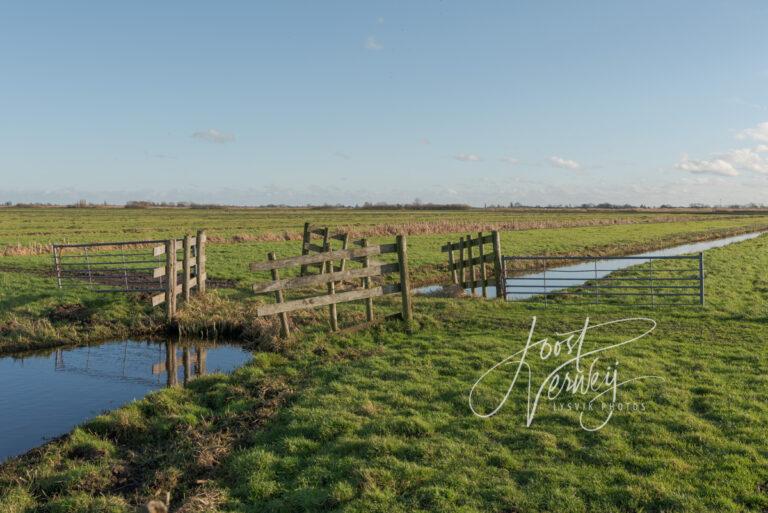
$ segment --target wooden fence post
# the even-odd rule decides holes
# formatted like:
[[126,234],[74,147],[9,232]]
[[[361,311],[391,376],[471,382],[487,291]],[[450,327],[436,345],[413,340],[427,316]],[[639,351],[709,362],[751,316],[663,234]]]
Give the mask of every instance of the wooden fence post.
[[[310,242],[311,238],[310,233],[310,223],[305,221],[302,242],[301,255],[305,255],[309,254],[309,250],[307,246]],[[305,276],[307,273],[307,265],[302,265],[300,271],[300,276]]]
[[182,290],[184,301],[188,302],[190,298],[191,263],[191,240],[188,234],[183,237],[183,261],[182,265],[183,267]]
[[[290,334],[289,320],[287,312],[280,313],[281,333],[282,338],[288,338]],[[278,289],[275,293],[276,303],[284,303],[283,289]],[[272,278],[275,282],[279,280],[279,269],[272,269],[271,273]],[[268,260],[272,261],[276,260],[276,256],[274,252],[270,252],[268,255]]]
[[[337,331],[338,329],[337,305],[334,303],[329,306],[329,314],[331,331]],[[329,230],[326,226],[323,244],[324,251],[326,252],[330,251]],[[324,272],[333,273],[334,271],[333,260],[327,260],[323,265]],[[327,285],[328,294],[335,295],[335,283],[331,280]]]
[[506,285],[505,280],[505,271],[504,269],[501,251],[500,237],[498,231],[492,231],[492,235],[494,258],[494,269],[496,284],[496,294],[498,299],[506,299],[506,294],[505,289]]
[[473,243],[471,235],[467,235],[467,240],[466,238],[468,249],[468,254],[467,256],[469,268],[469,277],[471,284],[471,293],[473,297],[475,294],[475,280],[476,282],[475,268],[473,264],[473,251],[472,249]]
[[458,275],[454,259],[452,244],[449,240],[447,244],[448,246],[448,255],[449,269],[451,273],[453,283],[457,284],[459,283],[458,279]]
[[[366,298],[366,318],[368,322],[373,322],[373,298]],[[371,277],[367,277],[363,279],[364,283],[364,287],[367,289],[371,289],[372,281]],[[369,256],[365,256],[363,260],[363,268],[370,268],[370,260]],[[368,243],[367,239],[362,239],[362,247],[368,247]]]
[[464,264],[464,237],[461,237],[459,241],[459,253],[458,268],[459,284],[462,288],[466,287],[465,281]]
[[480,263],[480,276],[482,291],[482,297],[487,298],[487,274],[486,269],[484,252],[483,233],[479,231],[478,236],[478,243]]
[[196,274],[198,294],[204,294],[206,291],[206,234],[205,230],[198,230],[196,237]]
[[176,291],[177,281],[176,258],[176,239],[171,239],[166,241],[166,295],[165,299],[166,305],[166,313],[168,321],[172,321],[176,315]]
[[412,329],[413,317],[411,291],[410,279],[408,266],[407,247],[406,235],[396,235],[399,268],[402,304],[402,317],[406,324],[406,328],[409,333]]

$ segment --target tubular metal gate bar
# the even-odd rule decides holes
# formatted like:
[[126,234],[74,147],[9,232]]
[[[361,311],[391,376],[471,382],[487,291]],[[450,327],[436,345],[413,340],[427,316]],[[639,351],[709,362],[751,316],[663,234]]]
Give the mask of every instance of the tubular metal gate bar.
[[634,306],[692,306],[704,304],[704,277],[703,252],[696,255],[657,256],[626,256],[616,257],[594,256],[504,256],[503,260],[506,277],[505,299],[510,300],[527,300],[545,302],[574,300],[581,304],[624,304]]

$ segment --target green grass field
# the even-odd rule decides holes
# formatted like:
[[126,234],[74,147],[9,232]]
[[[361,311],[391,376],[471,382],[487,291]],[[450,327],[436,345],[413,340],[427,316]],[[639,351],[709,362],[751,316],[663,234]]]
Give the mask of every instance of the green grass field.
[[[272,352],[257,352],[253,362],[229,376],[207,376],[185,389],[167,389],[86,423],[71,435],[0,467],[0,510],[11,512],[42,511],[133,511],[134,506],[170,490],[172,511],[286,512],[290,511],[407,512],[435,511],[578,512],[765,511],[768,506],[768,453],[763,438],[768,429],[766,342],[768,240],[766,236],[707,252],[707,306],[679,310],[608,306],[534,305],[477,299],[416,298],[417,330],[408,337],[396,321],[355,335],[327,336],[319,328]],[[552,401],[543,401],[530,427],[525,427],[525,388],[517,385],[499,414],[485,419],[472,415],[468,402],[469,389],[485,370],[523,347],[533,315],[538,318],[537,333],[542,338],[579,328],[588,316],[594,324],[629,317],[650,317],[659,324],[655,331],[635,343],[605,352],[604,364],[618,361],[622,379],[648,374],[664,378],[632,382],[621,389],[619,401],[645,404],[643,411],[617,411],[603,429],[591,432],[579,428],[579,411],[554,408]],[[641,324],[629,324],[589,336],[584,348],[610,345],[643,331]],[[507,371],[479,389],[478,408],[493,408],[512,376]],[[532,360],[534,383],[562,359]]]
[[[438,251],[445,242],[480,230],[501,229],[502,247],[505,254],[623,254],[768,228],[768,216],[761,213],[619,212],[483,210],[455,211],[384,211],[316,209],[90,209],[56,208],[20,209],[2,208],[0,216],[0,352],[24,348],[42,347],[64,343],[80,343],[112,337],[159,334],[166,329],[162,308],[151,309],[146,299],[120,294],[94,294],[83,285],[58,291],[51,273],[50,243],[60,242],[114,241],[156,239],[190,233],[205,227],[209,240],[207,269],[209,278],[225,287],[215,291],[215,306],[205,303],[182,313],[181,328],[190,333],[209,333],[214,320],[229,334],[255,333],[253,306],[266,298],[254,296],[250,290],[252,283],[265,279],[267,275],[248,272],[248,262],[264,260],[270,250],[283,257],[299,254],[301,231],[305,221],[370,238],[373,243],[390,242],[399,231],[408,235],[412,279],[416,285],[447,282],[446,256]],[[74,314],[60,315],[62,309]]]

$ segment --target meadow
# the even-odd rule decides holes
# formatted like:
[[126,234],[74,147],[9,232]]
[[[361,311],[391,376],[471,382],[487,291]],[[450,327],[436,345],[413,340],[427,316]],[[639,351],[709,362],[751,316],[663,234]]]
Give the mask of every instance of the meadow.
[[[148,499],[171,492],[171,511],[228,511],[466,512],[483,511],[534,512],[722,512],[765,511],[768,506],[768,452],[763,441],[768,428],[766,341],[768,236],[706,252],[707,305],[682,309],[560,304],[542,305],[467,298],[455,299],[420,297],[415,301],[416,331],[408,336],[397,321],[355,334],[329,335],[316,322],[290,343],[255,352],[254,361],[228,376],[206,376],[183,388],[166,389],[85,423],[71,434],[0,466],[0,510],[8,512],[47,511],[129,512]],[[497,415],[485,419],[474,416],[469,406],[469,389],[488,368],[524,347],[533,317],[537,318],[536,332],[541,338],[580,328],[588,317],[593,324],[631,317],[653,318],[658,327],[640,341],[606,352],[605,363],[617,362],[623,379],[649,374],[662,379],[636,380],[621,389],[620,402],[644,404],[642,410],[617,411],[603,429],[588,432],[579,426],[580,410],[557,407],[557,401],[543,401],[530,427],[525,427],[526,391],[519,383]],[[589,336],[590,347],[601,347],[642,333],[648,325],[638,321]],[[494,407],[512,375],[504,373],[480,388],[475,406],[484,412]],[[563,248],[577,248],[578,236],[556,238]],[[550,230],[537,230],[527,236],[551,240]],[[533,381],[538,384],[548,369],[534,368]],[[643,233],[644,224],[625,231]]]
[[462,211],[388,211],[337,209],[250,209],[1,208],[0,219],[0,352],[92,341],[115,337],[164,334],[168,328],[161,308],[151,309],[146,298],[121,294],[96,294],[83,285],[58,290],[51,272],[50,243],[161,239],[207,229],[209,243],[207,271],[213,293],[204,301],[196,301],[181,313],[178,329],[191,335],[222,334],[255,341],[264,333],[263,323],[254,321],[253,308],[266,297],[253,295],[250,286],[268,275],[249,272],[248,262],[263,261],[270,250],[283,257],[299,254],[304,221],[370,239],[372,243],[392,242],[395,233],[407,233],[413,284],[445,283],[448,279],[446,256],[438,251],[441,245],[468,233],[500,229],[504,254],[597,254],[610,255],[625,254],[740,233],[768,229],[768,215],[761,212],[613,211],[477,209]]

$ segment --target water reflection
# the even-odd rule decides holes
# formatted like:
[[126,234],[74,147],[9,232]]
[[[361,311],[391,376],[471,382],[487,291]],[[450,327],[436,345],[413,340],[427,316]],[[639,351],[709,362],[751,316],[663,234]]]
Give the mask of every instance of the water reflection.
[[148,341],[122,340],[80,347],[53,349],[0,356],[0,411],[15,414],[0,416],[0,461],[10,456],[21,453],[43,442],[48,438],[65,433],[78,424],[101,413],[142,397],[151,391],[168,386],[182,386],[206,374],[231,371],[250,360],[250,353],[237,344],[171,340],[167,341]]
[[[151,376],[157,376],[163,379],[167,387],[179,385],[179,372],[182,377],[181,384],[185,386],[193,379],[207,374],[206,364],[208,348],[212,347],[216,350],[216,344],[211,344],[204,345],[198,342],[191,344],[173,341],[151,343],[164,347],[164,351],[158,351],[158,359],[151,364]],[[64,349],[60,348],[54,349],[54,369],[59,372],[80,373],[86,375],[122,380],[143,382],[154,385],[159,381],[150,377],[131,376],[126,371],[129,356],[128,351],[129,345],[136,343],[127,339],[122,343],[122,352],[120,370],[119,374],[112,375],[104,369],[100,369],[91,362],[91,349],[99,350],[100,346],[86,346],[84,363],[77,357],[74,362],[69,363],[65,362],[65,354],[73,352],[71,348]],[[26,359],[44,356],[51,353],[44,351],[37,351],[16,354],[9,356],[23,365]]]

